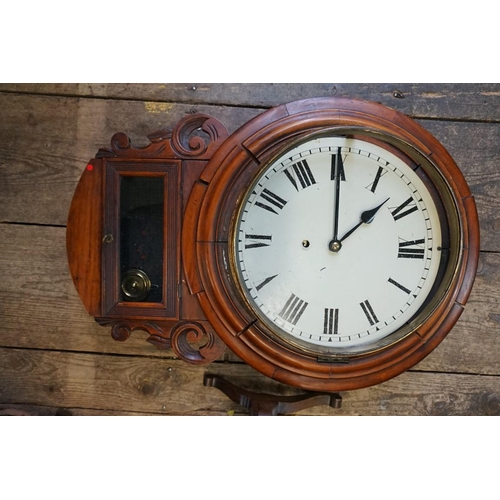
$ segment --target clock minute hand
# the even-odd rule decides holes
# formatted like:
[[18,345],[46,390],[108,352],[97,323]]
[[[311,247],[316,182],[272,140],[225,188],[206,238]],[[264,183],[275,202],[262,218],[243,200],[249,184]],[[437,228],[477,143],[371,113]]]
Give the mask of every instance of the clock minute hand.
[[363,224],[370,224],[373,220],[375,216],[378,211],[389,199],[388,197],[386,200],[376,207],[372,209],[364,211],[361,215],[361,221],[357,224],[343,236],[339,241],[342,242]]
[[343,164],[341,154],[341,149],[339,146],[337,155],[332,155],[332,161],[335,161],[333,172],[335,183],[335,193],[334,214],[333,237],[328,246],[329,250],[335,253],[339,252],[342,246],[338,238],[339,218],[340,194],[341,176],[341,172],[343,172]]
[[341,173],[343,170],[343,164],[341,154],[341,149],[339,146],[336,158],[335,167],[334,171],[335,179],[335,189],[334,224],[333,241],[338,241],[339,215],[340,193],[341,177]]

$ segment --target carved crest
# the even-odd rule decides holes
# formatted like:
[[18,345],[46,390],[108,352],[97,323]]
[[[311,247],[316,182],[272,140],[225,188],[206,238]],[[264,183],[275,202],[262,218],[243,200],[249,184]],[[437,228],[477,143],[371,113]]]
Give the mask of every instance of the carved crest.
[[227,130],[221,122],[214,118],[204,114],[193,114],[181,119],[173,130],[163,129],[148,135],[149,145],[142,147],[133,146],[127,134],[120,132],[113,135],[110,148],[103,148],[98,151],[96,158],[122,157],[144,159],[178,158],[183,159],[209,159],[221,144],[229,135]]

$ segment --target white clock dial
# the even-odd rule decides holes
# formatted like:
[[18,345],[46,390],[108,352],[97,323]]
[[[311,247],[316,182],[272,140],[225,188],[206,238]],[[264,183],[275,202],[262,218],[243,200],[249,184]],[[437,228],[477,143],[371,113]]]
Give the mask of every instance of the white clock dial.
[[381,339],[396,331],[413,318],[428,296],[437,277],[441,256],[441,228],[437,208],[425,184],[409,165],[397,156],[376,144],[364,140],[344,137],[316,137],[289,150],[263,170],[243,201],[235,228],[235,260],[241,285],[249,303],[258,316],[286,339],[333,348],[357,348]]

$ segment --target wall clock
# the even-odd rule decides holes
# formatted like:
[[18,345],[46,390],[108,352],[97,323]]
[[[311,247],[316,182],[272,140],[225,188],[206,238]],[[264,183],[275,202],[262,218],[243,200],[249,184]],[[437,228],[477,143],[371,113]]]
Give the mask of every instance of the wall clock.
[[101,149],[82,175],[70,209],[67,234],[69,264],[73,280],[88,311],[101,324],[111,326],[113,338],[124,341],[136,327],[150,332],[149,341],[161,348],[171,348],[185,361],[201,364],[213,362],[227,347],[263,375],[304,390],[328,392],[356,389],[383,382],[412,367],[438,346],[459,318],[473,285],[479,253],[479,227],[475,203],[462,173],[444,147],[415,121],[380,104],[340,98],[317,98],[289,103],[266,111],[230,135],[219,121],[205,115],[193,115],[182,120],[173,131],[160,131],[150,137],[151,145],[135,149],[125,134],[115,134],[110,149]]

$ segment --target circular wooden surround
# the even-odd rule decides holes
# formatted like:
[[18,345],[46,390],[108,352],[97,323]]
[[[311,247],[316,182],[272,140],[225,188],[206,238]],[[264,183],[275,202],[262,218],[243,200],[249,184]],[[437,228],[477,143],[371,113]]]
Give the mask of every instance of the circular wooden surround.
[[[458,320],[472,288],[479,256],[479,229],[476,205],[461,171],[444,147],[432,135],[411,119],[396,111],[375,103],[341,98],[316,98],[294,102],[271,109],[251,120],[231,135],[219,148],[205,168],[200,178],[200,188],[192,191],[184,217],[182,241],[183,262],[191,291],[197,294],[203,311],[223,342],[245,362],[268,377],[306,390],[321,391],[352,390],[377,384],[398,375],[416,364],[437,347]],[[391,335],[387,342],[361,354],[349,356],[325,356],[290,345],[259,319],[245,299],[240,289],[233,261],[232,234],[236,215],[248,186],[265,165],[285,148],[306,136],[324,130],[369,137],[421,166],[422,174],[432,186],[443,206],[442,216],[445,227],[449,228],[450,253],[439,286],[435,289],[433,298],[415,319],[413,329],[403,336]]]

